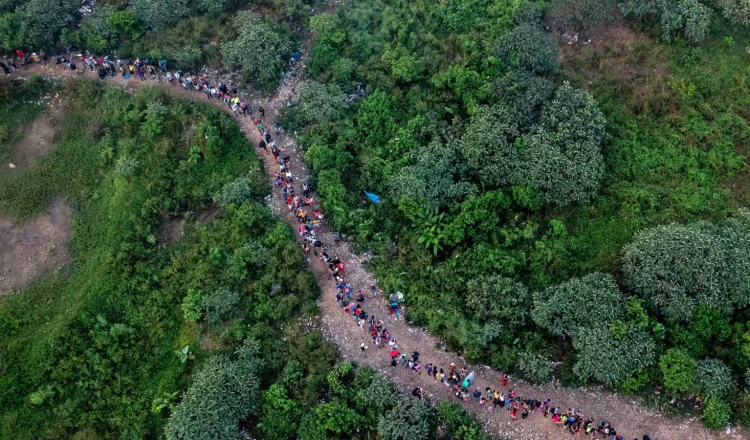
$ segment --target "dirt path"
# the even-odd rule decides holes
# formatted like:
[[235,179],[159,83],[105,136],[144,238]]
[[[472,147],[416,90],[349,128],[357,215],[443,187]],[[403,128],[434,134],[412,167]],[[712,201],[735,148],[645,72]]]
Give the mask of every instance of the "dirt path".
[[[740,431],[732,435],[705,430],[698,415],[689,419],[668,417],[656,410],[645,408],[632,398],[596,388],[574,389],[556,387],[552,384],[536,386],[514,380],[510,385],[521,398],[551,399],[552,405],[562,409],[573,408],[598,421],[610,421],[620,434],[629,440],[647,434],[662,440],[696,440],[730,438],[750,438]],[[327,338],[337,344],[344,359],[370,365],[392,379],[404,393],[410,393],[414,386],[420,386],[426,390],[428,399],[435,401],[456,401],[445,385],[436,382],[425,374],[419,375],[401,366],[395,368],[391,367],[387,348],[375,349],[367,332],[361,329],[338,307],[334,282],[329,279],[327,266],[312,254],[308,261],[322,292],[319,304],[322,312],[321,327]],[[440,339],[387,315],[388,306],[384,298],[367,298],[364,307],[367,312],[384,321],[386,327],[398,341],[400,350],[419,351],[423,365],[430,363],[446,369],[451,362],[475,372],[477,378],[474,385],[481,388],[490,387],[503,390],[499,380],[500,372],[483,365],[468,365],[461,357],[443,350]],[[508,413],[501,409],[493,411],[490,405],[480,406],[472,400],[464,404],[465,408],[482,420],[490,434],[521,440],[565,439],[569,435],[549,420],[536,413],[525,420],[512,421]],[[358,258],[346,243],[334,244],[330,231],[324,225],[318,237],[329,246],[329,255],[336,255],[346,263],[346,277],[356,289],[368,290],[376,281],[360,264]],[[287,76],[288,81],[270,98],[262,99],[256,95],[252,100],[253,108],[263,105],[266,110],[266,126],[272,126],[279,115],[279,109],[296,99],[296,91],[304,66],[304,57],[296,72]],[[308,173],[301,150],[292,137],[274,136],[277,146],[284,146],[291,158],[291,168],[300,194],[299,185],[307,179]],[[273,195],[269,203],[272,210],[283,217],[294,231],[299,224],[281,199],[280,189],[274,186]],[[172,94],[204,102],[230,112],[227,105],[214,99],[206,99],[204,94],[161,83]],[[40,75],[59,78],[77,75],[58,66],[37,66],[18,72],[23,76]],[[249,118],[235,118],[251,143],[257,146],[261,137]],[[130,91],[144,85],[153,85],[154,81],[125,80],[121,76],[104,81]],[[273,181],[273,174],[279,169],[271,155],[258,151],[259,156],[263,159],[269,180]],[[359,348],[362,341],[370,347],[365,354]],[[87,71],[84,76],[95,77],[93,72]]]

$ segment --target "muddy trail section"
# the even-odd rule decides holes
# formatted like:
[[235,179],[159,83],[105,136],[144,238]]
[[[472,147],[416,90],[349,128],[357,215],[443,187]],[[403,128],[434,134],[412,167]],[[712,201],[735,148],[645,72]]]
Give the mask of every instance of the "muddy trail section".
[[[563,411],[572,408],[597,422],[606,420],[626,439],[640,438],[645,434],[663,440],[750,438],[739,430],[732,434],[707,430],[702,424],[699,413],[690,418],[670,416],[663,412],[640,404],[637,399],[598,388],[563,388],[550,384],[538,386],[514,380],[505,388],[500,383],[501,373],[487,366],[469,364],[457,354],[446,351],[440,339],[389,314],[389,305],[385,298],[369,296],[370,286],[376,285],[376,280],[360,263],[359,259],[346,242],[335,243],[330,229],[324,223],[317,233],[318,238],[329,246],[328,255],[339,257],[346,265],[345,277],[355,292],[360,289],[368,294],[363,306],[365,311],[383,321],[385,326],[397,340],[400,351],[418,351],[423,365],[429,363],[447,370],[451,363],[475,373],[476,379],[472,385],[483,390],[487,387],[506,392],[512,389],[522,398],[551,401],[550,405],[558,407]],[[307,261],[323,293],[318,301],[322,314],[319,318],[321,329],[329,340],[338,345],[342,359],[369,365],[392,379],[403,393],[409,394],[416,385],[423,388],[429,401],[459,401],[446,386],[424,373],[418,374],[403,366],[392,367],[388,347],[375,348],[366,328],[362,329],[339,306],[335,297],[337,291],[326,264],[311,253]],[[508,412],[500,407],[494,410],[490,404],[480,406],[471,398],[463,406],[482,421],[490,435],[519,440],[565,439],[571,434],[537,412],[526,419],[513,420]],[[298,86],[304,70],[305,56],[287,75],[274,95],[265,97],[248,91],[240,92],[254,109],[265,107],[264,125],[271,128],[278,119],[280,109],[296,101]],[[279,165],[269,153],[257,147],[261,136],[251,117],[233,116],[264,163],[267,176],[273,187],[273,194],[268,203],[272,210],[283,218],[295,232],[300,224],[282,199],[280,187],[274,185],[274,174],[279,171]],[[225,102],[207,98],[202,92],[151,80],[125,79],[118,75],[113,78],[107,77],[103,82],[131,92],[142,86],[158,85],[171,94],[217,107],[231,114],[231,110]],[[297,145],[294,138],[281,133],[273,136],[277,146],[285,150],[290,157],[296,193],[302,195],[301,184],[308,180],[308,171],[303,158],[304,152]],[[80,76],[60,65],[34,65],[18,72],[15,76],[29,77],[35,75],[60,79]],[[81,76],[98,80],[95,72],[87,70]],[[364,352],[359,347],[363,342],[369,347]],[[317,196],[313,194],[314,206],[317,206]]]

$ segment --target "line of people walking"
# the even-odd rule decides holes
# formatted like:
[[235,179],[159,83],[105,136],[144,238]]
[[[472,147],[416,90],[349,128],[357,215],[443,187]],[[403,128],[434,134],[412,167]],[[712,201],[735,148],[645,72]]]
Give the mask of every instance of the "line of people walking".
[[[335,283],[337,303],[347,317],[362,330],[368,332],[372,345],[377,349],[387,347],[392,368],[405,368],[421,376],[423,372],[437,383],[444,384],[460,402],[472,401],[481,406],[486,406],[492,411],[505,409],[513,420],[526,419],[535,414],[540,414],[573,435],[583,434],[593,439],[627,440],[615,430],[611,423],[602,421],[598,423],[573,408],[565,410],[552,405],[550,399],[540,400],[518,396],[510,386],[510,377],[505,373],[499,378],[502,389],[489,387],[475,387],[475,373],[451,363],[446,369],[430,362],[423,366],[419,352],[401,349],[397,340],[385,326],[384,322],[363,310],[367,295],[362,289],[357,289],[345,278],[346,264],[337,256],[329,256],[328,247],[318,236],[324,216],[320,208],[315,208],[310,184],[304,181],[301,186],[301,198],[295,191],[295,176],[291,169],[291,158],[283,148],[277,147],[268,128],[264,124],[266,111],[261,105],[255,118],[251,106],[242,100],[236,87],[222,83],[212,85],[205,76],[169,72],[167,60],[154,61],[147,59],[123,60],[92,56],[88,54],[73,55],[68,47],[66,54],[54,57],[54,62],[76,72],[95,71],[101,80],[119,73],[126,79],[165,81],[173,85],[181,85],[184,89],[203,92],[208,99],[217,99],[226,103],[235,116],[251,117],[261,136],[258,147],[265,154],[271,153],[279,169],[274,175],[274,185],[279,187],[284,202],[297,219],[304,253],[309,255],[311,252],[327,265],[330,279]],[[34,63],[48,64],[52,60],[42,51],[28,55],[19,50],[14,58],[2,57],[0,67],[6,75]],[[389,313],[397,319],[404,311],[397,296],[391,295]],[[423,388],[415,387],[411,394],[420,399],[426,394]],[[378,287],[372,284],[369,290],[370,299],[379,295]],[[367,357],[368,344],[360,343],[359,350]],[[339,242],[339,234],[333,232],[332,239]],[[281,130],[277,122],[274,126],[276,134]],[[81,68],[73,61],[76,57],[80,60]],[[647,434],[642,440],[652,440]]]

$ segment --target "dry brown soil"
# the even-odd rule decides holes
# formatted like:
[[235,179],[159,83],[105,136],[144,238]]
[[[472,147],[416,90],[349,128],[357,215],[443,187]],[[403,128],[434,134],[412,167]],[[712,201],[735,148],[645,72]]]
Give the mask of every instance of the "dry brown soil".
[[14,144],[10,160],[17,170],[32,166],[36,163],[38,159],[48,154],[53,146],[55,133],[55,127],[63,109],[61,105],[56,106],[50,106],[41,114],[37,118],[30,126],[24,128],[24,137]]
[[19,222],[11,218],[0,216],[0,295],[14,291],[24,286],[43,273],[57,272],[72,260],[67,248],[67,241],[71,231],[71,209],[63,200],[54,200],[44,214],[25,221]]

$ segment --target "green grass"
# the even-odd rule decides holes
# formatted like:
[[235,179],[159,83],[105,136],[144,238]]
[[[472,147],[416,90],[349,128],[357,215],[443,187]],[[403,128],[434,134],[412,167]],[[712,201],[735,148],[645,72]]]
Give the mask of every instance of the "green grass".
[[[275,345],[281,359],[267,364],[269,381],[283,368],[295,337],[295,315],[312,309],[318,292],[311,274],[300,270],[303,258],[288,227],[259,202],[269,189],[260,162],[233,121],[217,109],[168,97],[157,89],[145,89],[132,96],[85,80],[66,84],[63,95],[76,98],[62,120],[54,149],[34,166],[12,174],[0,174],[0,214],[24,218],[44,210],[53,198],[63,198],[74,207],[71,268],[58,276],[41,278],[21,291],[0,300],[0,439],[70,438],[77,433],[110,438],[142,438],[160,433],[169,411],[151,412],[152,400],[184,391],[191,371],[212,353],[201,349],[200,341],[205,335],[229,352],[244,338],[257,333],[263,344]],[[156,241],[162,212],[201,211],[221,187],[242,175],[251,180],[254,200],[229,209],[208,226],[186,221],[184,238],[174,245]],[[228,323],[226,331],[210,330],[184,320],[180,306],[188,287],[202,288],[207,294],[224,287],[242,293],[242,314]],[[249,244],[266,250],[265,260],[251,267],[227,268],[232,253]],[[0,106],[0,114],[19,113],[27,126],[39,112],[37,106],[10,103]],[[174,352],[189,344],[196,360],[182,364]],[[135,171],[124,173],[118,164],[124,156],[136,162]],[[273,300],[266,293],[277,282],[284,288]],[[32,97],[37,91],[18,84],[19,94]],[[285,342],[281,342],[280,324],[288,321]],[[201,151],[196,160],[190,160],[190,149]],[[306,363],[333,361],[328,357]]]
[[[739,207],[750,205],[748,170],[745,160],[750,139],[748,74],[746,67],[750,57],[745,47],[750,43],[745,37],[731,47],[716,36],[701,47],[667,46],[645,39],[629,53],[609,51],[594,56],[590,50],[583,49],[577,58],[568,63],[565,76],[575,84],[587,86],[598,101],[608,120],[609,141],[605,149],[607,171],[600,194],[592,205],[551,214],[566,221],[571,235],[563,238],[563,246],[571,251],[571,258],[559,262],[555,281],[597,270],[618,271],[618,253],[637,231],[658,224],[722,219]],[[616,74],[608,67],[619,63],[607,62],[618,58],[632,69],[639,69],[636,81]]]

